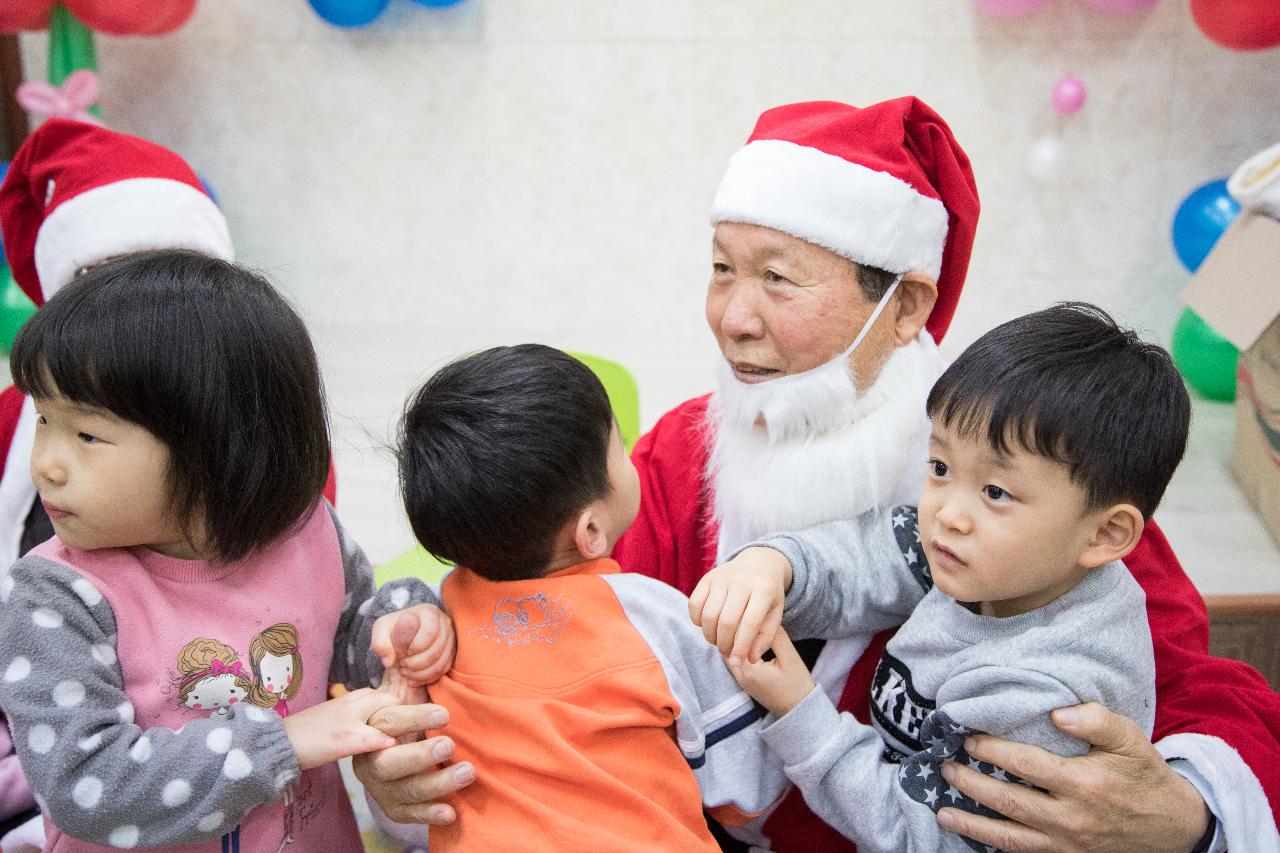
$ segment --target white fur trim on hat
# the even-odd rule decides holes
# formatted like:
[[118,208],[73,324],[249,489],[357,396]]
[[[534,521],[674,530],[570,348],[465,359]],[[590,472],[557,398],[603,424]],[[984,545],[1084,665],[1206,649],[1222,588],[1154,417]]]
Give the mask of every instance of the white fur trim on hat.
[[947,208],[938,200],[923,195],[899,178],[808,147],[781,140],[755,140],[733,155],[712,206],[711,222],[741,222],[769,227],[799,237],[854,261],[898,273],[916,269],[938,278],[948,226]]
[[230,261],[234,256],[225,218],[209,196],[182,181],[160,178],[130,178],[94,188],[61,203],[47,217],[39,228],[33,256],[45,299],[75,277],[79,270],[114,256],[147,249],[186,248]]

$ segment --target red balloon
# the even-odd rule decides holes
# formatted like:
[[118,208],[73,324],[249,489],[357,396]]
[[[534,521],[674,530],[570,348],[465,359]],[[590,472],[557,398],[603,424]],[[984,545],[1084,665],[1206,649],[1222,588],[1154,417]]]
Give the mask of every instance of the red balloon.
[[64,0],[72,13],[94,31],[112,35],[160,35],[176,29],[186,22],[194,12],[196,0]]
[[48,25],[54,0],[3,0],[0,4],[0,34],[16,33],[20,30],[44,30]]
[[1260,50],[1280,45],[1280,2],[1276,0],[1191,0],[1192,14],[1199,28],[1209,38],[1220,45],[1237,50]]

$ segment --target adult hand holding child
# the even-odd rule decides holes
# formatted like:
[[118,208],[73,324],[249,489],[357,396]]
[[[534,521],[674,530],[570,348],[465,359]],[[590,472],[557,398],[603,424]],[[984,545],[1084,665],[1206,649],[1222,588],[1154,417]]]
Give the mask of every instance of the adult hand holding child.
[[352,763],[356,775],[389,818],[399,823],[448,824],[457,818],[453,807],[437,801],[468,785],[475,777],[474,768],[469,762],[443,768],[438,765],[452,757],[454,745],[448,736],[424,737],[427,731],[441,728],[449,722],[446,709],[426,702],[429,697],[425,685],[437,680],[452,664],[457,646],[452,621],[433,605],[421,605],[383,616],[374,623],[370,648],[380,657],[386,669],[379,693],[394,695],[400,702],[379,708],[369,719],[368,724],[399,742],[390,748],[357,756]]

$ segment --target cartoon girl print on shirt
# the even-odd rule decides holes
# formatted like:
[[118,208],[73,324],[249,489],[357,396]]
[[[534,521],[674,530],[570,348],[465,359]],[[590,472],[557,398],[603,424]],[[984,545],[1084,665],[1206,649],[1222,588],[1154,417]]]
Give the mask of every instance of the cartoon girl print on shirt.
[[288,702],[300,692],[303,676],[302,659],[298,648],[299,640],[296,628],[289,623],[278,623],[255,635],[250,642],[249,655],[254,681],[250,698],[253,703],[265,708],[274,708],[281,718],[289,715]]
[[196,638],[187,643],[178,654],[177,665],[181,678],[178,695],[179,702],[188,708],[195,710],[209,710],[218,715],[226,715],[231,706],[249,698],[252,684],[233,648],[217,640],[205,638]]

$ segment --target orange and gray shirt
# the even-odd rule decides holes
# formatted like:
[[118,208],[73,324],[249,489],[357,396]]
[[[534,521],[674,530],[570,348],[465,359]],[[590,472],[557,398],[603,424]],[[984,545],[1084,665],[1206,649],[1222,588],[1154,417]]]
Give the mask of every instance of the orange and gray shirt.
[[718,851],[704,819],[704,807],[721,822],[736,825],[752,822],[780,798],[787,784],[780,764],[767,753],[759,733],[770,716],[737,686],[718,654],[689,619],[686,596],[666,585],[638,574],[621,574],[615,561],[600,558],[534,580],[493,582],[463,568],[451,572],[442,583],[443,604],[455,623],[459,648],[453,670],[430,688],[431,698],[450,711],[448,733],[456,742],[455,759],[474,762],[478,778],[454,799],[458,822],[430,830],[430,851],[507,849],[616,851],[625,850]]

